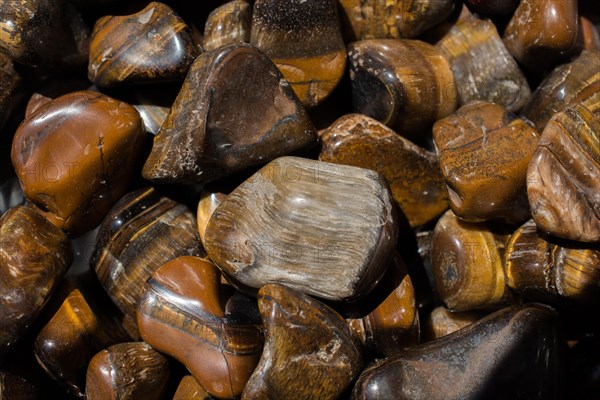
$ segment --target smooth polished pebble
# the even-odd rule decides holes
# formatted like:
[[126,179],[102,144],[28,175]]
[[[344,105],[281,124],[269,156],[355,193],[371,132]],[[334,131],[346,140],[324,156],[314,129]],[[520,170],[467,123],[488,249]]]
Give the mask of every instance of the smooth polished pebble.
[[438,306],[433,310],[424,321],[422,325],[421,338],[422,342],[428,342],[450,334],[474,323],[483,317],[480,313],[471,311],[461,312],[452,312],[442,306]]
[[202,386],[198,384],[194,377],[191,375],[185,375],[180,382],[174,395],[172,400],[213,400],[214,398],[208,394],[208,393]]
[[373,288],[385,271],[398,234],[398,222],[391,193],[383,177],[376,172],[361,168],[335,164],[294,157],[281,157],[268,164],[239,186],[217,207],[209,221],[205,235],[206,249],[210,258],[232,279],[250,287],[259,288],[268,283],[281,283],[299,291],[329,300],[342,301],[360,298]]
[[600,50],[600,32],[593,24],[589,19],[582,16],[579,17],[580,30],[583,37],[583,46],[585,50],[594,51]]
[[232,0],[214,9],[207,18],[204,31],[203,43],[205,50],[209,51],[225,45],[237,43],[249,43],[252,18],[252,6],[247,0]]
[[218,192],[202,192],[198,205],[197,212],[197,217],[198,229],[201,241],[204,247],[205,243],[205,236],[206,228],[210,219],[210,218],[220,203],[227,198],[227,194],[222,193]]
[[264,350],[259,363],[242,394],[242,400],[273,399],[337,399],[359,373],[362,366],[362,356],[343,318],[332,309],[322,303],[294,290],[278,284],[270,284],[261,288],[258,295],[259,308],[266,330],[266,338]]

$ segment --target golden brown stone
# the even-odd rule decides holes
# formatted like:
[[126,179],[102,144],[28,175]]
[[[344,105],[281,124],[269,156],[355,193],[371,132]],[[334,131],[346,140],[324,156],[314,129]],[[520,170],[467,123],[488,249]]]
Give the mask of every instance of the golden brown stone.
[[227,198],[227,194],[222,193],[218,192],[205,192],[201,194],[200,200],[198,204],[197,214],[198,232],[199,230],[200,239],[203,245],[205,244],[205,233],[208,222],[213,213],[221,202]]
[[183,377],[178,386],[175,394],[172,400],[210,400],[215,399],[200,385],[199,385],[192,375],[188,375]]
[[232,0],[214,9],[208,17],[205,25],[203,42],[205,50],[209,51],[224,45],[239,43],[249,43],[252,15],[252,5],[245,0]]
[[432,311],[424,322],[422,330],[422,340],[425,342],[431,341],[450,334],[472,324],[481,318],[480,314],[476,312],[451,312],[442,306],[439,306]]

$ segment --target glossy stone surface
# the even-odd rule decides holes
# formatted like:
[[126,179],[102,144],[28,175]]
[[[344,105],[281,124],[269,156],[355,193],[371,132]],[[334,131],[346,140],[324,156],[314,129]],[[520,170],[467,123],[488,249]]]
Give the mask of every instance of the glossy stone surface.
[[468,8],[475,13],[488,16],[504,16],[511,15],[515,10],[519,4],[520,0],[464,0]]
[[434,124],[434,141],[439,157],[442,174],[447,187],[450,206],[454,213],[464,220],[475,222],[490,220],[499,220],[510,223],[521,223],[529,218],[529,205],[526,192],[526,179],[528,163],[536,149],[539,138],[539,134],[523,120],[514,116],[503,107],[493,103],[478,101],[466,104],[450,116]]
[[0,50],[0,127],[2,127],[16,104],[23,81],[19,73],[15,69],[12,60]]
[[351,43],[348,47],[348,54],[352,84],[353,110],[358,113],[367,115],[389,126],[401,135],[408,137],[423,137],[427,135],[433,123],[453,112],[457,104],[455,81],[449,65],[440,52],[433,46],[424,42],[413,40],[378,39],[380,40],[367,40]]
[[258,295],[259,307],[266,331],[265,347],[258,366],[252,375],[242,395],[242,399],[337,399],[358,374],[362,366],[362,357],[342,317],[329,307],[301,293],[278,284],[270,284],[261,288]]
[[566,241],[561,241],[551,238],[544,238],[538,231],[534,222],[530,220],[518,229],[512,236],[507,245],[505,256],[505,268],[508,285],[521,293],[528,299],[547,302],[553,299],[564,299],[575,300],[582,304],[600,304],[600,248]]
[[415,37],[445,20],[452,12],[455,6],[455,2],[451,0],[419,0],[415,1],[399,0],[386,1],[382,0],[339,0],[342,19],[350,32],[348,36],[353,40],[375,39],[382,38],[410,38]]
[[472,324],[480,319],[480,314],[476,312],[451,312],[442,306],[440,306],[435,308],[423,322],[422,335],[422,341],[425,342],[431,341],[450,334]]
[[91,264],[102,285],[113,301],[131,321],[135,318],[136,306],[143,289],[143,285],[155,270],[171,259],[185,255],[203,255],[194,217],[187,207],[161,195],[152,188],[146,188],[127,194],[114,206],[101,224]]
[[493,102],[503,106],[512,112],[516,112],[526,105],[531,95],[529,86],[523,74],[502,41],[494,24],[488,20],[480,20],[476,18],[468,18],[454,25],[447,35],[437,43],[437,47],[450,63],[456,83],[460,105],[473,100],[483,100]]
[[82,91],[65,95],[44,104],[22,122],[15,134],[11,154],[12,162],[26,197],[36,205],[53,224],[74,236],[84,233],[97,225],[115,202],[126,192],[131,181],[145,138],[142,121],[137,111],[127,104],[96,92]]
[[199,385],[192,375],[185,375],[180,382],[174,395],[172,400],[210,400],[215,399],[200,385]]
[[209,220],[213,213],[221,202],[227,198],[227,194],[222,193],[218,192],[205,192],[201,194],[201,195],[197,210],[197,219],[198,229],[201,241],[204,246],[205,242],[205,236],[206,228],[208,224]]
[[507,399],[511,398],[546,399],[559,399],[560,395],[562,354],[556,324],[556,313],[549,308],[533,305],[525,305],[501,310],[459,331],[432,342],[407,349],[401,354],[384,360],[365,370],[354,387],[353,398],[358,400],[375,399],[379,400],[398,399],[456,400],[461,399]]
[[166,358],[151,348],[148,344],[141,342],[132,342],[113,345],[95,355],[89,364],[86,381],[86,399],[93,400],[134,400],[138,399],[153,400],[161,399],[169,377],[169,364]]
[[47,302],[70,265],[73,257],[73,253],[70,241],[65,234],[32,209],[24,206],[18,206],[6,212],[0,219],[0,327],[0,354],[15,343],[28,329]]
[[540,84],[533,94],[531,100],[522,111],[522,116],[533,122],[537,129],[541,133],[552,116],[563,109],[584,89],[588,86],[600,80],[600,77],[597,71],[600,70],[600,51],[583,51],[574,61],[556,67]]
[[268,283],[282,283],[302,292],[326,299],[339,301],[359,298],[371,290],[384,273],[398,234],[398,222],[391,194],[382,176],[376,172],[361,168],[328,163],[294,157],[282,157],[268,164],[234,190],[217,208],[209,221],[205,235],[206,249],[211,259],[230,277],[246,286],[258,288]]
[[[252,166],[263,164],[279,156],[294,153],[316,144],[316,133],[308,116],[291,88],[272,62],[262,53],[250,45],[229,45],[201,54],[194,63],[166,120],[154,141],[152,151],[144,166],[143,176],[154,182],[183,183],[204,182],[217,179]],[[253,71],[251,80],[247,71]]]
[[340,164],[356,166],[373,170],[382,174],[390,186],[394,199],[408,219],[412,227],[421,226],[434,219],[447,209],[448,205],[446,191],[439,168],[439,164],[436,156],[397,134],[386,126],[367,116],[358,114],[351,114],[339,118],[321,134],[321,149],[319,160]]
[[594,51],[600,50],[600,32],[593,24],[590,20],[584,17],[580,17],[579,20],[580,27],[580,31],[582,36],[583,46],[585,50]]
[[221,286],[219,270],[211,262],[195,257],[179,257],[165,264],[155,272],[145,286],[144,293],[139,303],[137,320],[142,338],[154,348],[177,359],[185,365],[197,381],[212,395],[219,398],[232,398],[240,395],[250,375],[256,366],[262,350],[263,338],[258,326],[260,322],[256,310],[256,303],[248,298],[234,293],[230,287]]
[[336,0],[290,0],[283,3],[277,0],[255,0],[252,16],[251,43],[264,52],[277,66],[291,86],[304,106],[312,107],[318,105],[332,92],[342,78],[346,62],[345,46],[342,38]]
[[503,248],[508,236],[495,234],[482,224],[475,224],[461,221],[449,210],[437,221],[432,240],[432,266],[437,292],[447,308],[453,311],[464,311],[477,309],[498,307],[505,304],[512,298],[507,286],[502,263]]
[[205,50],[209,51],[225,45],[236,43],[249,43],[252,17],[252,5],[245,0],[232,0],[214,9],[207,18],[204,30],[204,38],[203,43]]
[[167,81],[183,79],[192,63],[200,52],[194,41],[189,28],[179,16],[167,5],[157,2],[151,2],[142,10],[135,14],[120,16],[104,16],[96,21],[91,39],[88,72],[88,78],[98,86],[113,86],[125,84]]
[[532,215],[538,227],[543,231],[559,237],[585,242],[600,242],[600,80],[590,85],[566,108],[554,116],[545,127],[537,149],[530,162],[527,177],[527,189]]
[[542,2],[537,0],[521,0],[504,32],[504,41],[508,50],[520,63],[531,69],[540,71],[551,68],[559,63],[567,60],[571,56],[582,50],[582,43],[578,41],[579,25],[578,4],[577,0],[547,0]]

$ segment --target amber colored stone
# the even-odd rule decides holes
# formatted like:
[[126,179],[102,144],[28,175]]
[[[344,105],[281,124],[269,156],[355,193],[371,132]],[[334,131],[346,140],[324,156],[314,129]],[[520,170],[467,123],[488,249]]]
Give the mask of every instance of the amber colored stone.
[[459,219],[449,210],[437,222],[432,240],[432,265],[437,293],[450,311],[463,311],[496,307],[507,304],[512,298],[511,294],[507,286],[503,268],[503,253],[504,245],[508,239],[508,235],[500,234],[495,234],[484,225],[464,222]]
[[481,15],[492,16],[505,16],[510,15],[514,12],[518,5],[520,0],[465,0],[466,5],[473,12]]
[[526,191],[526,180],[528,163],[536,149],[539,138],[539,134],[523,120],[514,116],[503,107],[493,103],[478,101],[466,104],[455,113],[434,125],[434,141],[439,157],[440,167],[447,187],[451,210],[461,219],[474,222],[493,220],[499,220],[510,223],[522,223],[530,217],[529,206]]
[[391,194],[383,177],[376,172],[361,168],[322,162],[294,157],[282,157],[268,164],[239,186],[217,207],[209,221],[205,235],[206,249],[210,258],[230,277],[246,286],[259,288],[268,283],[281,283],[305,293],[336,301],[356,299],[368,293],[383,275],[397,238],[398,222]]
[[33,93],[27,103],[25,114],[25,118],[29,117],[32,114],[36,111],[42,106],[51,101],[53,99],[42,94],[35,92],[37,93]]
[[39,333],[34,344],[34,352],[40,366],[52,377],[66,387],[69,392],[78,397],[83,397],[88,364],[94,355],[103,349],[111,345],[128,340],[128,336],[119,323],[118,319],[88,302],[79,289],[74,289],[69,294],[56,313],[44,328]]
[[19,73],[15,69],[12,60],[0,50],[0,128],[2,127],[5,121],[6,121],[18,100],[23,81]]
[[71,264],[73,253],[70,241],[65,234],[32,209],[24,206],[18,206],[5,213],[0,219],[0,327],[0,354],[15,343],[31,325],[50,297]]
[[397,134],[386,126],[364,115],[352,114],[341,117],[321,134],[322,149],[319,156],[319,160],[340,164],[351,165],[374,170],[382,174],[390,186],[394,199],[408,219],[411,226],[415,227],[423,225],[440,215],[448,206],[446,191],[439,168],[439,164],[436,156]]
[[96,21],[91,39],[88,72],[89,79],[99,86],[112,86],[124,84],[167,81],[183,79],[199,51],[191,35],[191,31],[179,16],[167,5],[157,2],[151,2],[142,10],[135,14],[122,16],[105,16]]
[[79,235],[96,226],[115,202],[127,191],[145,139],[142,121],[137,111],[127,104],[96,92],[82,91],[62,96],[45,104],[23,121],[15,134],[11,154],[12,162],[26,197],[34,203],[51,222],[71,235]]
[[504,32],[503,38],[507,49],[520,63],[533,70],[540,71],[552,68],[559,63],[565,61],[582,50],[579,33],[580,29],[577,0],[521,0]]
[[411,38],[417,36],[440,23],[450,16],[455,6],[455,2],[451,0],[395,0],[391,1],[383,0],[339,0],[340,10],[342,14],[342,21],[347,24],[348,35],[351,40],[394,38]]
[[208,222],[213,213],[221,202],[227,197],[227,194],[222,193],[218,192],[205,192],[201,194],[199,204],[198,202],[197,216],[198,232],[199,230],[200,239],[203,245],[205,244],[205,233]]
[[255,302],[241,295],[232,292],[230,287],[221,286],[219,270],[210,262],[199,258],[190,256],[176,258],[157,269],[145,286],[144,293],[139,302],[137,320],[142,338],[154,348],[177,359],[185,365],[197,381],[212,395],[219,398],[232,398],[240,395],[247,381],[258,362],[262,350],[263,338],[258,325],[260,323]]
[[[166,120],[154,141],[152,151],[143,169],[143,176],[154,182],[184,183],[205,182],[226,176],[249,167],[265,163],[279,156],[294,153],[316,144],[317,137],[310,119],[291,88],[272,62],[262,53],[250,45],[228,45],[200,55],[194,63]],[[252,71],[251,80],[247,71]]]
[[89,40],[89,31],[81,15],[70,2],[51,0],[11,0],[13,1],[2,1],[0,19],[0,46],[11,58],[19,63],[31,66],[39,66],[45,68],[81,66],[87,59]]
[[291,86],[303,105],[310,107],[318,105],[330,94],[340,81],[343,75],[346,63],[345,45],[342,38],[336,0],[290,0],[284,3],[277,0],[256,0],[253,7],[251,37],[250,42],[266,54],[277,66]]
[[544,238],[538,231],[534,222],[530,220],[522,226],[512,235],[505,252],[505,268],[508,286],[522,293],[528,299],[547,302],[548,300],[564,298],[590,304],[600,304],[600,248],[573,242],[559,241],[553,238]]
[[449,65],[440,52],[432,45],[415,40],[378,39],[380,40],[366,40],[353,43],[348,46],[348,54],[352,84],[353,108],[355,112],[367,115],[389,126],[401,135],[408,137],[423,137],[427,135],[435,121],[448,115],[455,110],[457,103],[455,81]]
[[[94,253],[90,262],[100,282],[113,301],[129,320],[135,318],[136,306],[143,289],[143,285],[155,270],[171,259],[186,255],[204,255],[198,236],[195,218],[187,207],[161,195],[150,187],[132,192],[123,197],[111,210],[102,223],[98,233]],[[135,337],[137,332],[129,332]]]
[[527,190],[532,215],[538,227],[543,231],[559,237],[585,242],[600,242],[600,81],[596,81],[593,85],[588,86],[570,105],[558,113],[549,121],[544,130],[537,149],[530,162],[527,177]]
[[593,24],[590,20],[584,17],[580,17],[579,22],[581,29],[583,45],[584,49],[591,51],[596,51],[600,50],[600,33]]
[[563,361],[561,343],[557,326],[557,314],[551,309],[534,303],[516,307],[503,309],[465,328],[432,342],[408,348],[402,353],[379,362],[363,371],[354,388],[353,399],[359,400],[426,399],[433,400],[464,399],[560,399],[562,380],[561,367]]
[[531,100],[523,110],[521,115],[532,122],[541,134],[550,118],[563,109],[588,86],[596,82],[600,81],[600,51],[588,51],[584,50],[575,60],[570,63],[561,65],[555,68],[540,84],[533,94]]
[[215,399],[200,385],[199,385],[192,375],[185,375],[180,382],[174,395],[172,400],[210,400]]
[[252,5],[245,0],[232,0],[214,9],[208,17],[205,25],[203,42],[205,50],[209,51],[225,45],[237,43],[249,43],[252,17]]
[[516,112],[526,105],[531,96],[531,92],[526,79],[499,36],[495,26],[491,21],[469,18],[458,23],[436,45],[449,62],[453,72],[461,105],[473,100],[483,100],[493,102],[503,106],[512,112]]
[[132,342],[113,345],[95,355],[90,362],[87,372],[86,385],[86,399],[93,400],[156,400],[161,399],[167,384],[170,373],[168,360],[145,343],[141,342]]
[[442,306],[440,306],[435,308],[423,322],[421,336],[423,342],[431,341],[448,335],[474,323],[480,319],[481,317],[480,313],[471,311],[461,312],[451,312]]
[[266,330],[266,339],[263,354],[242,395],[242,400],[259,399],[337,399],[358,374],[362,366],[362,357],[343,318],[332,309],[308,296],[279,284],[270,284],[261,288],[258,295],[259,308]]

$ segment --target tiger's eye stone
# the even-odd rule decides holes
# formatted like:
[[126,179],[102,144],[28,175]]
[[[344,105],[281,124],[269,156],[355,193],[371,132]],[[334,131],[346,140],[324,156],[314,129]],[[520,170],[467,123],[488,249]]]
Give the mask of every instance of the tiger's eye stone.
[[516,112],[526,105],[531,96],[531,92],[526,79],[499,36],[495,26],[491,21],[474,18],[468,18],[456,24],[436,45],[449,62],[453,72],[461,105],[473,100],[483,100],[493,102],[503,106],[511,112]]
[[199,240],[194,216],[187,207],[161,195],[151,188],[146,188],[127,194],[113,207],[100,226],[93,256],[90,263],[102,285],[113,301],[128,319],[135,319],[136,305],[142,293],[143,285],[151,276],[154,271],[171,259],[186,255],[204,255]]
[[[262,164],[279,156],[294,153],[316,144],[317,136],[311,121],[291,88],[272,62],[262,53],[250,45],[228,45],[200,55],[194,63],[166,120],[154,141],[152,151],[144,166],[143,177],[157,183],[184,183],[205,182],[226,176],[249,167]],[[251,80],[247,71],[252,71]]]
[[585,242],[600,242],[600,80],[587,87],[571,104],[552,118],[545,127],[537,149],[530,162],[527,175],[527,189],[532,215],[538,227],[543,231],[559,237]]
[[591,51],[596,51],[600,50],[600,32],[593,24],[590,20],[584,17],[580,17],[579,22],[583,38],[583,45],[584,49]]
[[135,400],[139,399],[150,400],[156,400],[160,399],[166,387],[170,373],[168,360],[144,342],[131,342],[113,345],[95,355],[89,364],[86,381],[86,399],[93,400]]
[[353,43],[348,46],[348,56],[350,64],[350,76],[352,83],[353,108],[355,112],[367,115],[389,126],[405,137],[422,137],[426,135],[435,121],[448,115],[455,110],[457,103],[455,82],[449,64],[435,47],[424,42],[413,40],[378,39],[380,40],[366,40]]
[[0,219],[0,327],[0,354],[15,343],[31,325],[50,297],[71,264],[73,253],[70,241],[65,234],[32,209],[24,206],[18,206],[6,212]]
[[[15,69],[12,60],[4,52],[0,51],[0,128],[3,126],[17,102],[23,81],[19,73]],[[0,23],[0,30],[1,28],[1,21]]]
[[291,0],[284,2],[277,0],[256,0],[254,4],[250,42],[266,54],[277,66],[291,86],[304,106],[311,107],[318,105],[332,92],[342,78],[346,63],[345,45],[342,38],[336,0]]
[[70,2],[57,0],[6,0],[1,2],[0,25],[0,49],[4,50],[14,61],[30,66],[38,66],[44,68],[67,67],[75,67],[84,64],[87,59],[89,40],[89,31],[81,15]]
[[507,235],[495,234],[483,225],[460,221],[452,212],[448,211],[440,219],[436,225],[432,241],[432,265],[437,293],[450,311],[463,311],[496,307],[506,304],[512,297],[506,283],[503,267],[503,247],[508,239]]
[[342,19],[348,26],[348,30],[352,33],[348,35],[352,40],[391,38],[411,38],[417,36],[440,23],[450,16],[455,6],[455,2],[451,0],[419,0],[415,1],[399,0],[386,1],[382,0],[339,0],[340,10],[342,14]]
[[373,170],[382,174],[390,186],[394,199],[408,219],[412,227],[423,225],[437,217],[448,208],[446,191],[440,171],[437,157],[421,148],[370,117],[358,114],[342,116],[321,134],[322,145],[319,159],[323,161],[355,166]]
[[128,190],[145,138],[143,124],[137,111],[127,104],[96,92],[81,91],[62,96],[43,105],[21,123],[14,137],[11,154],[12,162],[26,197],[34,203],[51,222],[71,235],[77,236],[96,226],[112,206]]
[[596,82],[600,81],[600,74],[597,73],[600,69],[600,51],[588,51],[584,50],[575,60],[570,63],[561,65],[555,68],[540,84],[533,94],[532,99],[523,110],[521,114],[523,117],[533,122],[539,132],[542,132],[550,118],[563,109],[587,87]]
[[56,313],[38,335],[34,344],[34,350],[37,361],[48,374],[65,386],[70,393],[78,397],[83,397],[88,364],[94,355],[103,349],[116,343],[128,341],[128,336],[117,319],[88,302],[79,289],[74,289],[68,295]]
[[245,0],[232,0],[214,9],[208,17],[205,26],[203,43],[205,50],[209,51],[225,45],[236,43],[250,43],[250,33],[252,17],[252,5]]
[[533,70],[540,71],[551,68],[581,51],[583,45],[579,40],[579,20],[577,0],[521,0],[504,32],[504,42],[508,50],[520,63]]
[[481,15],[492,16],[504,16],[511,15],[515,10],[519,4],[520,0],[465,0],[466,5],[473,12]]
[[261,288],[258,295],[259,308],[266,330],[266,339],[263,354],[242,395],[242,400],[257,399],[337,399],[358,374],[362,366],[362,357],[343,318],[329,307],[301,293],[278,284],[270,284]]
[[526,179],[528,163],[536,149],[539,138],[538,133],[523,120],[514,116],[503,107],[493,103],[477,101],[466,104],[455,113],[434,125],[434,141],[439,157],[442,174],[445,181],[452,211],[461,219],[474,222],[490,220],[499,220],[510,223],[521,223],[530,217],[526,190]]
[[448,335],[474,323],[480,319],[481,317],[479,313],[470,311],[464,312],[451,312],[442,306],[439,306],[434,309],[423,323],[422,336],[423,341],[428,342]]
[[99,86],[113,86],[125,84],[179,80],[184,78],[190,66],[200,52],[192,37],[190,29],[176,13],[167,5],[157,2],[152,2],[136,14],[121,16],[105,16],[96,21],[91,39],[88,72],[89,79]]
[[247,381],[258,362],[262,350],[263,338],[258,325],[260,323],[255,302],[239,294],[232,294],[231,288],[221,285],[219,271],[211,262],[195,257],[179,257],[167,263],[158,269],[146,283],[144,293],[139,302],[137,320],[142,338],[154,348],[177,359],[185,365],[197,381],[212,395],[219,398],[232,398],[240,395]]
[[205,192],[201,194],[199,204],[198,202],[197,216],[198,232],[199,230],[200,239],[203,245],[205,244],[205,232],[210,218],[220,203],[227,198],[227,194],[222,193],[218,192]]
[[183,377],[179,384],[175,393],[172,400],[210,400],[215,399],[200,385],[199,385],[192,375],[188,375]]
[[379,362],[363,371],[354,388],[353,399],[360,400],[417,399],[421,400],[474,399],[560,399],[562,379],[561,367],[563,360],[556,313],[549,308],[533,304],[503,309],[465,328],[432,342],[405,349],[402,353]]
[[534,222],[530,220],[522,226],[512,235],[507,247],[505,255],[505,268],[508,284],[511,288],[523,293],[526,298],[541,301],[565,298],[578,301],[579,303],[600,304],[600,248],[550,238],[546,239],[540,235]]
[[205,235],[206,249],[211,259],[230,277],[246,286],[258,288],[268,283],[281,283],[299,291],[326,299],[337,301],[357,299],[370,291],[384,273],[398,234],[398,222],[391,194],[383,177],[376,172],[361,168],[328,163],[294,157],[282,157],[268,164],[239,186],[217,207],[209,221]]

